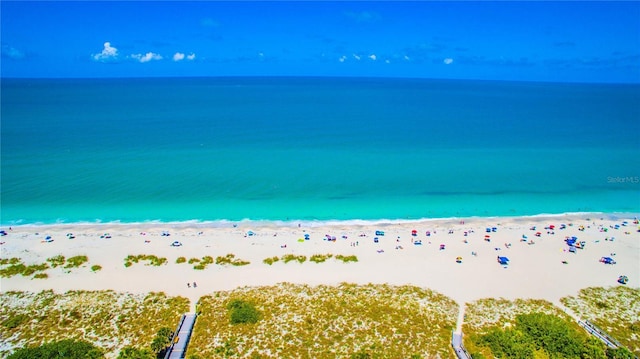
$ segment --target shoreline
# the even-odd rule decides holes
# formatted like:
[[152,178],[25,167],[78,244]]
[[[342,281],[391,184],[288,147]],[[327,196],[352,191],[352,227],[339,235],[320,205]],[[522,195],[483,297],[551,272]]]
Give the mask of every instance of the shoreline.
[[438,222],[496,220],[526,220],[541,219],[556,220],[563,217],[573,219],[587,219],[594,218],[611,220],[640,218],[640,213],[628,212],[564,212],[562,213],[543,213],[530,215],[498,216],[475,216],[443,217],[407,219],[398,218],[392,219],[388,218],[372,219],[338,219],[318,220],[296,219],[251,219],[247,218],[239,220],[218,219],[214,220],[203,220],[195,219],[176,221],[148,220],[143,221],[125,222],[119,220],[103,222],[99,220],[93,221],[67,222],[43,223],[39,222],[31,223],[0,223],[0,229],[13,228],[79,226],[77,227],[108,226],[171,226],[177,228],[189,227],[216,228],[225,228],[242,225],[263,226],[298,227],[299,224],[306,227],[312,227],[349,225],[358,226],[402,224],[416,224]]
[[[110,290],[135,293],[164,292],[172,296],[185,296],[195,303],[201,296],[217,291],[276,284],[284,282],[312,285],[336,285],[340,283],[410,285],[431,289],[461,304],[483,298],[535,298],[557,303],[561,297],[577,294],[580,289],[595,286],[604,287],[615,286],[619,275],[628,275],[630,287],[640,287],[640,232],[634,216],[585,213],[577,215],[475,218],[398,222],[363,223],[337,222],[315,225],[269,222],[230,222],[224,227],[214,227],[199,223],[95,224],[68,224],[4,227],[8,234],[0,238],[0,259],[19,258],[25,265],[40,264],[55,256],[87,256],[89,261],[78,268],[66,269],[59,267],[46,269],[47,279],[17,275],[3,279],[0,292],[53,290],[58,293],[73,290]],[[194,270],[194,264],[177,263],[178,258],[196,259],[224,257],[229,254],[250,264],[238,266],[211,263],[203,270]],[[334,256],[323,263],[297,262],[265,264],[264,259],[289,255],[310,257],[317,254]],[[125,259],[131,255],[153,255],[167,260],[165,264],[153,266],[143,262],[125,266]],[[586,247],[572,254],[564,239],[573,236],[586,243]],[[356,256],[359,261],[346,263],[335,259],[337,255]],[[618,264],[609,265],[598,262],[603,256],[611,256]],[[496,256],[508,256],[510,265],[497,264]],[[94,272],[89,268],[97,264],[102,268]],[[180,241],[181,247],[171,247],[173,241]],[[197,289],[186,284],[198,282]],[[375,235],[378,230],[384,231],[385,235]],[[327,235],[336,239],[327,241]]]

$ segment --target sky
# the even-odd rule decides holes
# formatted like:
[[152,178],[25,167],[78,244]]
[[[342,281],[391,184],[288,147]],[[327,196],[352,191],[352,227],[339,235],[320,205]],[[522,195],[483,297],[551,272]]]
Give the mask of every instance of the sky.
[[480,1],[446,2],[424,1],[399,2],[367,1],[345,2],[311,1],[248,2],[197,1],[193,2],[147,1],[54,1],[38,2],[1,0],[0,5],[1,77],[49,77],[62,78],[202,76],[359,76],[569,82],[609,82],[640,83],[640,1],[613,2],[579,1],[552,2]]

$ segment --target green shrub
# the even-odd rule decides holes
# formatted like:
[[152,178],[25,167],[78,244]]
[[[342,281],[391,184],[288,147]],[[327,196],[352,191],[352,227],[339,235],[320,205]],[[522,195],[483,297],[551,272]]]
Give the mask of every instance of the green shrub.
[[250,264],[250,262],[241,260],[240,259],[236,259],[234,254],[228,254],[225,256],[218,256],[215,261],[216,265],[226,265],[230,264],[236,266],[241,266]]
[[53,268],[64,265],[66,261],[65,257],[62,255],[58,255],[47,259],[47,262],[49,262]]
[[85,341],[77,341],[69,339],[59,341],[45,344],[38,347],[23,348],[18,350],[6,358],[9,359],[33,359],[37,358],[50,359],[96,359],[105,358],[102,350]]
[[342,260],[344,263],[351,262],[358,262],[357,256],[353,255],[348,256],[340,255],[336,255],[336,257],[334,257],[338,260]]
[[494,356],[500,358],[534,358],[536,350],[541,350],[550,358],[604,358],[605,349],[604,344],[589,337],[583,332],[574,327],[564,319],[553,315],[542,313],[529,313],[516,316],[516,322],[513,328],[505,329],[493,328],[476,340],[476,344],[489,348]]
[[5,265],[9,264],[13,265],[16,264],[21,263],[21,259],[16,257],[11,257],[13,258],[4,258],[0,259],[0,265]]
[[35,274],[33,278],[36,279],[44,279],[48,278],[48,274],[46,273],[39,273]]
[[166,349],[171,343],[173,332],[172,330],[166,327],[162,327],[157,333],[151,344],[151,350],[156,353],[160,353]]
[[276,262],[279,261],[279,257],[275,256],[273,257],[267,258],[263,260],[263,263],[270,265],[271,265]]
[[321,255],[319,254],[315,254],[310,257],[310,261],[312,262],[319,263],[325,262],[325,261],[333,256],[332,254]]
[[99,265],[94,265],[91,267],[91,271],[96,272],[101,270],[103,268]]
[[198,263],[201,261],[200,259],[196,258],[190,258],[188,262],[189,264]]
[[3,321],[2,324],[5,328],[10,329],[10,330],[18,327],[29,319],[29,317],[25,314],[18,314],[13,316],[12,316]]
[[287,254],[283,256],[282,255],[282,260],[286,263],[296,260],[297,261],[300,263],[304,263],[306,261],[307,257],[303,255],[298,255],[298,256],[291,254]]
[[80,256],[75,256],[68,259],[67,260],[67,264],[63,267],[66,268],[76,268],[87,262],[88,262],[88,257],[83,255],[78,255]]
[[258,322],[260,318],[261,314],[255,307],[252,303],[238,299],[233,299],[228,303],[227,308],[229,310],[230,320],[230,324],[252,324]]
[[12,264],[6,268],[0,269],[0,276],[5,277],[11,277],[23,273],[27,267],[23,264],[22,263],[18,263],[16,264]]
[[155,359],[156,355],[152,351],[148,349],[140,349],[132,347],[124,347],[119,353],[117,359]]
[[184,257],[178,257],[176,261],[177,264],[185,263],[186,262],[186,258]]
[[160,266],[168,262],[167,258],[163,257],[158,257],[154,255],[140,255],[134,256],[129,254],[125,259],[125,267],[130,267],[133,263],[137,263],[141,261],[148,261],[149,263],[145,265]]

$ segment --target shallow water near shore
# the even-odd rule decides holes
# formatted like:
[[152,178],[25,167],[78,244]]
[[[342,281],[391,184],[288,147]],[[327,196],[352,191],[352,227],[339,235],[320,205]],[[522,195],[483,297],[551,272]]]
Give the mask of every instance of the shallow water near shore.
[[129,222],[239,221],[245,219],[271,221],[388,220],[482,216],[514,216],[576,212],[640,212],[640,105],[640,85],[521,83],[440,80],[317,78],[167,78],[153,79],[33,80],[6,79],[2,83],[2,224]]

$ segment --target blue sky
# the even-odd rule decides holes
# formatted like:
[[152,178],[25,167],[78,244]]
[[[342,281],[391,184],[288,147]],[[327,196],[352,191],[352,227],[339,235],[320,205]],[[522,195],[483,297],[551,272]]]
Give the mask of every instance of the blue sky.
[[425,1],[403,2],[337,2],[315,1],[281,2],[153,2],[149,1],[127,2],[112,1],[102,2],[15,2],[2,0],[1,8],[2,77],[135,77],[158,76],[371,76],[577,82],[640,82],[640,2],[596,2],[590,1],[540,2],[437,2]]

